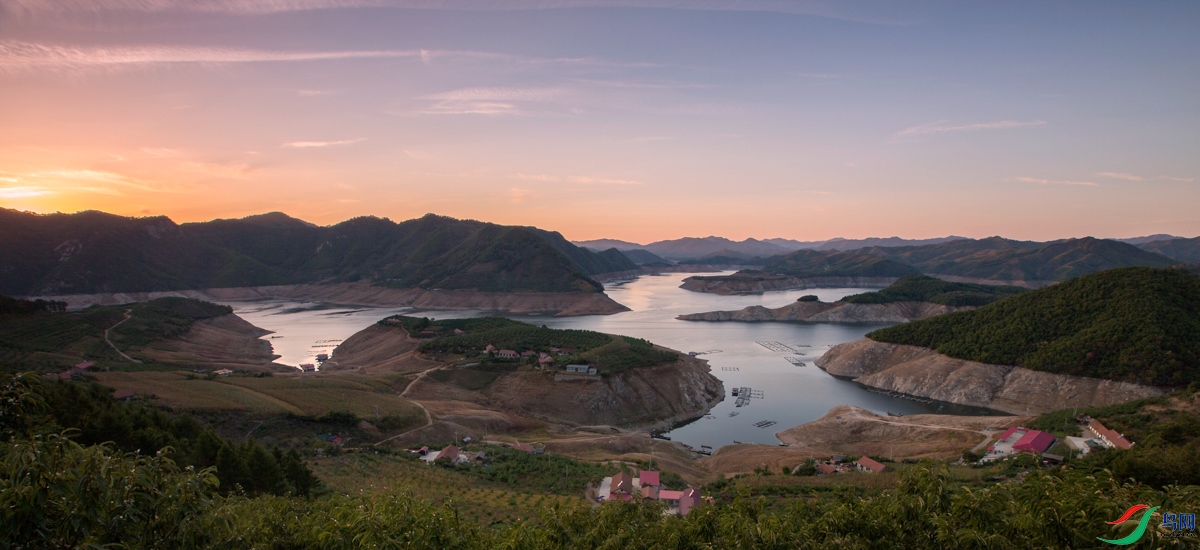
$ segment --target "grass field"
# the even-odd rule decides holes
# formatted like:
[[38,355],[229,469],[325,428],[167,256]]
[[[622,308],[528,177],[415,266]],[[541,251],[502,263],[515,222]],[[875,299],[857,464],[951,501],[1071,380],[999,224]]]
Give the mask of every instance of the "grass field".
[[333,411],[346,411],[365,417],[380,415],[424,420],[423,414],[417,405],[395,393],[386,380],[352,376],[302,378],[294,376],[257,377],[233,376],[208,379],[185,372],[107,372],[94,374],[100,384],[117,389],[132,389],[143,395],[152,395],[158,405],[181,410],[241,411],[265,415],[289,413],[304,416],[318,416]]

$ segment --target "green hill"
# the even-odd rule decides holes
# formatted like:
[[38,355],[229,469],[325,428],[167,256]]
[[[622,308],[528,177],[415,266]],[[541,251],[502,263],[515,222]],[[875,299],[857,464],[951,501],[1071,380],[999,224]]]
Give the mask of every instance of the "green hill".
[[886,288],[879,291],[846,296],[843,301],[854,303],[888,303],[906,301],[928,302],[951,306],[982,306],[1026,291],[1026,289],[1011,286],[970,284],[948,282],[928,276],[916,275],[902,278]]
[[811,250],[801,250],[767,259],[763,271],[799,277],[901,277],[921,274],[917,269],[899,262],[862,253],[858,251],[844,252],[823,252]]
[[278,213],[178,225],[166,217],[130,218],[98,212],[44,215],[0,209],[0,257],[7,259],[0,267],[0,293],[19,295],[45,295],[105,292],[127,292],[368,280],[378,284],[401,287],[550,292],[598,292],[601,288],[589,275],[637,269],[635,264],[621,254],[597,254],[573,245],[557,233],[530,227],[512,227],[430,215],[399,223],[383,218],[359,217],[324,228]]
[[875,331],[867,336],[878,341],[927,347],[949,356],[988,363],[1021,366],[1034,370],[1164,386],[1183,386],[1200,380],[1200,278],[1181,270],[1132,267],[1100,272],[1008,298],[972,311],[953,313]]
[[1141,249],[1168,257],[1184,263],[1193,263],[1200,262],[1200,237],[1194,238],[1181,238],[1159,241],[1154,241],[1137,245]]
[[[230,307],[184,298],[163,298],[126,306],[93,306],[80,311],[60,312],[38,306],[37,302],[0,297],[0,304],[5,304],[7,313],[0,313],[0,369],[10,371],[28,370],[53,371],[85,360],[120,361],[120,357],[103,339],[105,330],[121,322],[112,332],[111,338],[119,347],[144,346],[151,342],[185,333],[198,320],[225,315],[232,312]],[[126,309],[130,309],[130,318],[122,323]]]

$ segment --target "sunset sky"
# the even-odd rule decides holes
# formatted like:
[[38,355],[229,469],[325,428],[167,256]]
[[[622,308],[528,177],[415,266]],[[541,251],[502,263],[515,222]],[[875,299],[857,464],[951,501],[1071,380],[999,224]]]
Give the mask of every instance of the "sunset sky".
[[366,214],[401,220],[432,213],[557,230],[570,239],[616,238],[640,242],[689,236],[818,238],[994,236],[1039,240],[1081,236],[1200,235],[1200,2],[813,2],[782,0],[495,0],[5,0],[0,6],[0,206],[39,212],[101,210],[131,216],[167,215],[179,223],[279,211],[322,225]]

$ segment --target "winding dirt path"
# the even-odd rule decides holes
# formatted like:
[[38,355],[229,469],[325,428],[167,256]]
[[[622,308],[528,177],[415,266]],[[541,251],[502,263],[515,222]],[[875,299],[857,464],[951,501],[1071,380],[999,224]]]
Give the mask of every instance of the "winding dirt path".
[[104,338],[107,344],[123,358],[134,363],[141,364],[142,361],[134,359],[123,352],[114,345],[109,338],[110,331],[131,318],[131,309],[126,309],[124,313],[124,318],[104,331]]
[[[382,443],[407,435],[416,431],[422,429],[432,426],[432,419],[431,415],[425,406],[417,400],[410,399],[408,400],[421,408],[426,418],[426,424],[395,435],[391,436],[380,441],[377,443]],[[408,393],[413,386],[430,372],[443,368],[444,365],[439,364],[421,372],[401,391],[399,395],[406,398]]]

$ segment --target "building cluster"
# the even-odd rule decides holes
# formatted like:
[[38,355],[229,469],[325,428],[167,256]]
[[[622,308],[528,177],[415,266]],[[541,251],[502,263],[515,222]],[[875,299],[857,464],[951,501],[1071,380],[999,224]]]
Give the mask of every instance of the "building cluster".
[[[986,454],[981,458],[981,462],[989,462],[1024,452],[1035,454],[1044,454],[1058,440],[1055,436],[1049,433],[1019,426],[1011,427],[1002,433],[998,441],[988,447]],[[1048,457],[1060,459],[1062,457]]]
[[[474,452],[463,451],[455,445],[449,445],[440,450],[431,450],[427,445],[417,449],[408,449],[409,453],[420,455],[420,460],[430,464],[439,459],[448,459],[452,464],[469,463],[479,463],[484,464],[489,462],[485,451]],[[543,450],[524,443],[517,443],[510,446],[515,449],[533,454],[543,454]],[[471,439],[466,437],[463,441],[469,443]]]
[[1083,437],[1066,437],[1066,444],[1082,456],[1095,449],[1111,448],[1125,450],[1132,448],[1133,444],[1122,434],[1108,428],[1098,420],[1085,416],[1078,419],[1083,426]]
[[65,372],[44,375],[44,378],[54,380],[69,380],[79,378],[89,368],[95,365],[95,361],[85,361],[68,368]]
[[667,513],[685,516],[702,501],[698,489],[690,487],[680,490],[670,490],[663,487],[660,480],[660,473],[656,471],[643,470],[635,477],[625,471],[603,479],[597,492],[597,501],[663,501],[668,507]]
[[845,461],[844,457],[835,455],[826,460],[817,462],[815,466],[818,476],[826,476],[839,473],[852,472],[880,473],[886,470],[886,466],[879,462],[866,456],[862,457],[855,461],[851,462]]

